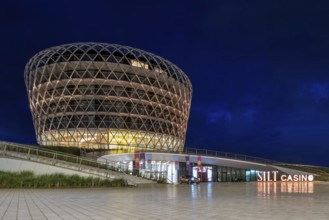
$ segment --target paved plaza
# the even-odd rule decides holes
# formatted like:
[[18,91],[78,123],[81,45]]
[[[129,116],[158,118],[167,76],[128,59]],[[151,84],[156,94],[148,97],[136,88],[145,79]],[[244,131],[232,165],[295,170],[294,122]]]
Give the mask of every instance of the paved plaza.
[[329,183],[264,183],[250,182],[248,183],[203,183],[199,185],[151,185],[127,188],[75,189],[0,189],[0,219],[300,219],[329,219]]

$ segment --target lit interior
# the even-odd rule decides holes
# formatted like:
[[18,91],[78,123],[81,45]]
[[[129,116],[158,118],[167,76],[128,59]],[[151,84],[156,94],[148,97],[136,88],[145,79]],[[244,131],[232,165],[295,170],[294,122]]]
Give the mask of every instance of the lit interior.
[[100,149],[118,151],[118,153],[125,152],[132,152],[139,151],[144,149],[153,150],[180,151],[183,150],[183,143],[178,140],[180,139],[167,135],[154,133],[150,133],[138,131],[115,130],[111,129],[102,131],[90,130],[83,129],[77,130],[65,130],[53,131],[45,132],[41,137],[42,145],[63,146],[73,146],[81,148],[90,149]]

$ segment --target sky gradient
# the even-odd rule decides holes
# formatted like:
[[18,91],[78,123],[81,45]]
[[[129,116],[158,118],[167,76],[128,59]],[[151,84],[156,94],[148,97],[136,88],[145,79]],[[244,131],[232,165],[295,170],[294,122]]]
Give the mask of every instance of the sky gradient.
[[1,36],[0,60],[2,69],[0,92],[0,140],[11,141],[36,145],[35,135],[24,82],[24,66],[33,55],[42,49],[66,43],[90,41],[113,43],[135,47],[154,53],[167,59],[179,66],[189,77],[193,86],[193,96],[186,143],[187,147],[203,148],[257,156],[280,161],[329,166],[329,15],[328,11],[329,5],[326,1],[169,1],[85,1],[71,0],[43,1],[39,0],[23,1],[12,0],[3,4],[0,10]]

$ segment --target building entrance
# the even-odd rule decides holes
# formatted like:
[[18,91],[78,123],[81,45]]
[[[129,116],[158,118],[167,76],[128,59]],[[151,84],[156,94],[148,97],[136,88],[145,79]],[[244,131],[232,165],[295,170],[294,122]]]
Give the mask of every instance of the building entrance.
[[193,167],[193,177],[197,177],[200,178],[201,182],[209,182],[213,181],[213,167],[209,166],[204,166],[200,169],[198,166],[194,166],[196,167]]

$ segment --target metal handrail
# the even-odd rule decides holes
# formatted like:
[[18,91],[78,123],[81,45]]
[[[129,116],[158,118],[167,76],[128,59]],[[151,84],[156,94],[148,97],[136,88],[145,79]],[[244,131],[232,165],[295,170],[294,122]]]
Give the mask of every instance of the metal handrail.
[[84,157],[75,156],[68,154],[56,152],[56,151],[41,149],[37,147],[28,146],[17,144],[6,142],[0,142],[0,150],[4,149],[7,151],[12,151],[20,153],[25,153],[28,155],[33,155],[42,156],[46,157],[51,158],[54,160],[59,160],[74,163],[84,164],[83,162],[87,162],[85,164],[87,165],[89,163],[96,165],[97,165],[97,168],[101,168],[100,164],[95,160],[91,159],[83,158]]
[[[38,147],[40,146],[27,145],[18,143],[10,142],[0,141],[0,147],[3,144],[5,144],[13,146],[18,146],[24,148],[24,147],[27,148],[31,148],[36,149],[41,152],[42,151],[52,153],[60,153],[58,152],[58,151],[42,148]],[[72,154],[61,152],[60,152],[61,155],[66,155],[70,157],[72,157],[72,155]],[[73,156],[74,157],[78,157],[80,156]],[[83,158],[85,157],[80,157],[82,158]]]
[[[112,171],[118,172],[122,174],[123,172],[118,171],[115,165],[115,163],[107,160],[105,164],[100,163],[95,159],[86,158],[82,157],[46,149],[41,149],[38,147],[9,142],[0,141],[0,155],[8,155],[7,151],[16,152],[20,154],[24,154],[26,160],[27,159],[30,159],[31,155],[34,155],[38,157],[43,157],[51,159],[46,163],[49,164],[59,166],[66,168],[63,164],[57,164],[57,162],[62,162],[64,161],[75,165],[78,171],[80,171],[95,174],[95,172],[86,171],[84,166],[91,167],[96,169],[100,169],[105,172],[105,176],[107,179],[110,175],[115,176],[118,178],[122,178],[131,185],[137,186],[138,185],[130,176],[125,173],[123,175],[118,175],[118,173],[113,173]],[[99,173],[100,170],[93,170]],[[12,154],[8,156],[13,156]],[[20,157],[20,158],[24,159],[24,158]],[[104,177],[104,175],[100,176]],[[15,156],[18,157],[18,155]],[[96,174],[97,175],[101,174]]]
[[203,149],[191,148],[185,148],[185,149],[182,153],[190,154],[207,156],[211,156],[230,159],[242,160],[250,162],[255,162],[269,164],[276,164],[281,162],[262,158],[258,157],[248,156],[248,155],[232,153],[219,151]]
[[[54,151],[41,149],[37,147],[30,146],[19,144],[8,142],[4,142],[0,141],[0,155],[14,156],[23,159],[31,160],[33,156],[48,158],[50,159],[45,163],[49,164],[54,165],[61,167],[68,168],[62,164],[56,162],[68,162],[75,165],[78,171],[90,173],[90,171],[84,169],[84,166],[92,167],[96,169],[100,169],[105,172],[105,177],[107,178],[111,175],[113,175],[113,173],[110,174],[110,171],[115,171],[115,166],[109,163],[103,165],[92,159],[89,159],[77,156],[73,156],[69,154],[61,153]],[[133,180],[129,179],[125,176],[125,182],[131,182],[135,185],[137,184]],[[91,172],[96,175],[100,175],[99,172],[101,170],[93,170],[98,172]],[[16,155],[10,154],[10,152],[19,153]],[[122,176],[114,175],[118,178],[122,178]],[[24,157],[21,156],[24,155]]]
[[179,152],[175,151],[161,150],[148,150],[144,149],[137,152],[144,152],[165,153],[185,154],[192,155],[197,155],[215,157],[228,159],[241,160],[249,162],[263,163],[266,164],[274,164],[283,163],[276,161],[262,158],[258,157],[254,157],[246,155],[219,151],[205,149],[189,148],[185,148],[184,150]]

